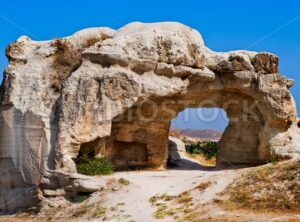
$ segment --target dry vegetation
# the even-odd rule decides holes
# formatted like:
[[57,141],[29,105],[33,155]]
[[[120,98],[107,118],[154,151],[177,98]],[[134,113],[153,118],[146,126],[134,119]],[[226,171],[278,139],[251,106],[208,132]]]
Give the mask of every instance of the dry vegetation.
[[240,209],[280,213],[300,213],[300,160],[296,161],[287,161],[279,163],[275,163],[272,165],[265,166],[258,169],[254,169],[250,170],[239,179],[230,185],[221,195],[226,199],[222,199],[220,203],[227,209]]
[[181,217],[183,212],[184,214],[189,213],[193,211],[192,205],[193,207],[192,198],[187,191],[182,193],[176,196],[172,196],[165,194],[158,196],[154,196],[149,199],[150,202],[156,209],[153,215],[156,219],[163,219],[167,217],[173,217],[174,221],[175,220],[181,221],[179,220]]
[[130,184],[129,180],[122,178],[121,177],[118,181],[119,184],[127,186]]
[[53,42],[51,46],[55,49],[55,53],[53,55],[53,65],[52,65],[55,71],[56,72],[51,75],[51,86],[55,91],[59,91],[64,80],[68,78],[71,73],[79,67],[82,61],[81,55],[79,50],[76,50],[73,45],[71,45],[69,41],[65,39],[57,39],[57,40]]
[[196,160],[198,162],[203,166],[208,167],[216,167],[216,157],[210,158],[212,159],[207,159],[204,154],[200,153],[201,154],[189,154],[187,153],[186,155],[191,158]]
[[200,184],[196,187],[197,190],[204,191],[205,190],[212,185],[212,182],[211,181],[207,181],[209,182],[205,182]]
[[191,193],[195,190],[202,192],[211,186],[211,182],[206,182],[200,184],[194,188],[190,190],[183,192],[178,195],[173,195],[173,196],[165,194],[153,196],[149,200],[152,206],[156,208],[153,216],[158,219],[172,218],[172,221],[185,222],[196,221],[197,217],[196,209],[193,200]]
[[55,91],[59,91],[61,87],[61,84],[68,78],[70,74],[74,71],[81,65],[82,61],[81,52],[82,50],[91,46],[98,42],[101,38],[92,37],[88,39],[80,46],[80,47],[72,45],[67,39],[58,39],[53,42],[51,46],[55,49],[55,53],[53,55],[53,63],[52,65],[55,71],[56,72],[52,74],[51,79],[51,86]]
[[96,44],[98,41],[103,40],[105,39],[94,37],[92,37],[88,39],[82,44],[82,48],[88,48]]

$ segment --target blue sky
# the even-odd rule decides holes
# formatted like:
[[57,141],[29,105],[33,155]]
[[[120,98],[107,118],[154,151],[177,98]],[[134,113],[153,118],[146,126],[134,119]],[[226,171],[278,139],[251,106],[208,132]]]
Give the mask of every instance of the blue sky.
[[[28,35],[33,39],[46,40],[65,36],[87,27],[107,26],[116,29],[132,21],[150,22],[169,21],[178,21],[200,31],[208,47],[216,51],[224,51],[242,49],[258,51],[267,51],[277,54],[280,59],[280,73],[296,80],[295,84],[291,91],[298,104],[300,104],[300,2],[287,0],[283,1],[272,0],[232,1],[170,1],[154,0],[146,2],[138,1],[88,1],[60,1],[56,0],[46,1],[2,1],[0,11],[0,68],[1,74],[8,62],[4,54],[5,47],[21,35]],[[218,118],[212,125],[190,118],[194,121],[185,122],[180,119],[176,122],[181,127],[223,129],[226,123]]]

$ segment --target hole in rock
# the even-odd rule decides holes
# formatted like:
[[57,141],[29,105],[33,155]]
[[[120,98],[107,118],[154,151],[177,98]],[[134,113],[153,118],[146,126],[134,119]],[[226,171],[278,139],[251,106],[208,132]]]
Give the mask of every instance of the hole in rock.
[[[103,174],[109,174],[113,168],[115,171],[122,170],[133,170],[149,168],[158,169],[166,168],[167,164],[172,165],[177,165],[176,169],[187,169],[202,170],[203,166],[214,167],[218,161],[218,167],[224,164],[234,168],[238,164],[249,164],[264,163],[270,158],[269,154],[268,145],[264,143],[264,118],[259,108],[255,106],[247,106],[244,104],[253,104],[253,100],[245,96],[234,102],[228,103],[223,102],[215,106],[210,106],[199,103],[193,104],[193,107],[188,107],[174,99],[165,101],[165,98],[160,100],[144,100],[139,102],[114,118],[111,123],[110,135],[87,142],[79,145],[74,144],[74,150],[78,149],[78,157],[75,161],[84,155],[94,160],[90,162],[93,164],[92,168],[98,173],[99,163]],[[231,98],[236,94],[228,94],[226,97]],[[181,153],[185,154],[184,158],[180,158]],[[89,166],[83,170],[90,170]],[[173,135],[173,139],[168,137]],[[181,143],[180,147],[176,143]],[[216,107],[225,107],[223,109]]]
[[299,119],[297,124],[300,129],[300,121]]
[[192,167],[196,164],[206,167],[216,167],[217,157],[219,150],[219,141],[220,141],[224,131],[228,125],[228,120],[226,112],[222,109],[216,108],[187,108],[178,114],[176,118],[172,120],[169,135],[170,135],[168,164],[170,167],[174,166],[186,165],[186,167]]

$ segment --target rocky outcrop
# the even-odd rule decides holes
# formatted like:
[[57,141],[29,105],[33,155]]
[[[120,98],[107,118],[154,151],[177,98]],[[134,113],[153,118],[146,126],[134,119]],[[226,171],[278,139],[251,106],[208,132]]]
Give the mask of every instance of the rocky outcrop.
[[185,144],[179,139],[175,137],[169,136],[168,154],[168,164],[176,166],[180,165],[179,164],[181,159],[180,155],[180,151],[181,152],[185,153],[186,152],[185,148]]
[[293,85],[293,81],[278,74],[278,59],[274,54],[243,51],[235,51],[224,53],[214,52],[205,47],[202,37],[197,31],[178,23],[156,23],[150,24],[132,23],[120,29],[98,28],[87,29],[65,38],[45,42],[34,41],[24,36],[8,46],[6,53],[10,62],[4,73],[4,80],[0,93],[1,104],[0,113],[0,210],[13,210],[35,205],[42,199],[45,193],[65,193],[102,188],[101,184],[94,183],[92,178],[76,176],[76,158],[84,152],[97,157],[105,156],[119,169],[139,166],[164,167],[168,156],[168,134],[171,120],[183,109],[189,107],[216,107],[225,109],[229,119],[229,124],[219,144],[220,150],[219,160],[233,163],[255,163],[268,161],[274,156],[282,155],[293,157],[299,156],[299,129],[297,125],[295,103],[288,89]]

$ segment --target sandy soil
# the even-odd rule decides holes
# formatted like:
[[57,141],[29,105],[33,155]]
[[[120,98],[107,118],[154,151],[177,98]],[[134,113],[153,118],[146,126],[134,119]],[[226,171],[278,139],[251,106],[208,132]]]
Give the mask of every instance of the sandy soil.
[[178,195],[197,186],[198,184],[209,181],[213,181],[215,182],[214,186],[210,187],[207,191],[200,196],[197,197],[198,201],[203,204],[215,199],[215,194],[222,191],[233,179],[236,173],[231,170],[225,170],[219,171],[213,170],[209,170],[200,166],[193,161],[185,159],[183,165],[179,168],[166,171],[132,172],[117,173],[115,176],[129,180],[131,185],[127,188],[125,193],[123,190],[111,194],[108,202],[113,205],[119,202],[127,203],[122,208],[133,220],[138,221],[156,221],[153,217],[154,209],[149,201],[150,198],[156,195],[161,195],[166,194],[171,196]]
[[[232,166],[213,168],[207,168],[200,166],[196,160],[189,158],[182,152],[180,166],[178,167],[163,171],[142,171],[118,172],[111,176],[106,176],[108,187],[103,191],[95,193],[85,201],[81,203],[66,203],[62,200],[54,199],[61,205],[56,209],[44,211],[39,216],[17,215],[13,215],[10,217],[0,217],[0,221],[56,221],[116,221],[141,222],[164,221],[179,221],[169,216],[160,219],[156,218],[154,213],[158,209],[148,200],[152,197],[162,195],[177,196],[187,191],[192,197],[192,203],[188,203],[195,209],[195,214],[203,216],[201,221],[289,221],[290,215],[277,215],[257,214],[241,212],[227,212],[214,203],[218,193],[224,190],[229,183],[245,169],[240,168],[236,166]],[[204,190],[200,190],[195,187],[207,182],[211,184]],[[300,216],[292,215],[293,221],[300,221]],[[129,184],[119,183],[121,178],[125,181],[129,180]],[[170,202],[167,207],[175,206],[175,203]]]

